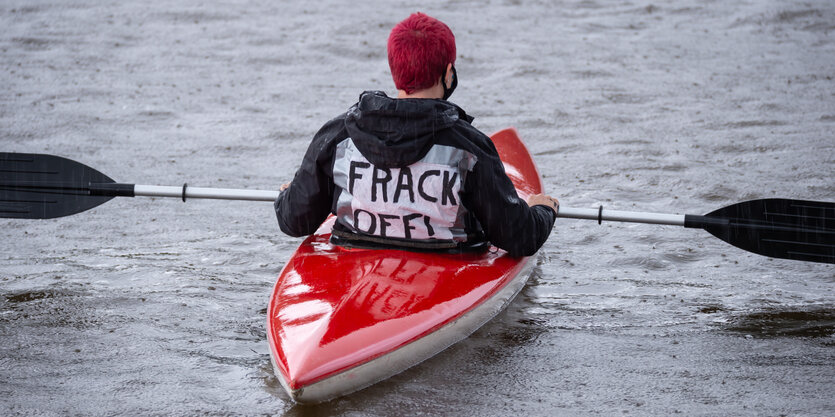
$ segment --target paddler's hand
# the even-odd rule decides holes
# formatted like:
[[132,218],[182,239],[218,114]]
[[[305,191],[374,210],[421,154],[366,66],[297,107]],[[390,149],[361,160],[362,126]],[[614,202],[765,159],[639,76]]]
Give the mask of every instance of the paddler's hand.
[[279,191],[283,191],[287,189],[291,184],[291,182],[288,182],[283,184],[279,187]]
[[529,197],[527,201],[529,206],[540,205],[546,206],[552,209],[556,215],[559,211],[559,202],[556,198],[543,194],[537,194]]

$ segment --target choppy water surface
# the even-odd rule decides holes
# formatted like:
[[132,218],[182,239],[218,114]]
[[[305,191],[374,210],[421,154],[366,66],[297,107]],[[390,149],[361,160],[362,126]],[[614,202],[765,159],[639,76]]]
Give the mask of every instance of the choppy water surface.
[[[829,1],[710,2],[527,1],[461,2],[244,2],[54,2],[6,0],[0,10],[0,150],[54,153],[84,162],[123,182],[274,189],[291,177],[310,138],[324,121],[345,110],[365,88],[392,91],[384,53],[388,29],[416,9],[446,20],[457,34],[461,83],[453,99],[477,117],[475,125],[487,133],[515,125],[535,156],[548,189],[569,206],[700,214],[745,199],[777,197],[835,201],[835,4]],[[268,203],[119,199],[73,217],[44,221],[0,220],[0,414],[193,414],[382,415],[463,413],[475,415],[550,414],[827,415],[835,408],[835,269],[829,265],[770,259],[740,251],[702,232],[671,227],[560,220],[527,287],[510,308],[471,337],[420,366],[354,395],[316,407],[293,406],[285,397],[271,369],[265,331],[265,309],[275,277],[299,241],[280,234]]]

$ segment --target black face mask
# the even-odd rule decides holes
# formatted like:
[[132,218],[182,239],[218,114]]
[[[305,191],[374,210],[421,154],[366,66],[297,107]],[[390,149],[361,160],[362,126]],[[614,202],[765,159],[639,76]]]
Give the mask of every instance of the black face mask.
[[447,88],[443,75],[441,81],[444,93],[443,98],[444,100],[448,100],[453,93],[456,88],[458,83],[456,70],[454,66],[451,67],[453,78],[452,76],[452,80],[451,87]]

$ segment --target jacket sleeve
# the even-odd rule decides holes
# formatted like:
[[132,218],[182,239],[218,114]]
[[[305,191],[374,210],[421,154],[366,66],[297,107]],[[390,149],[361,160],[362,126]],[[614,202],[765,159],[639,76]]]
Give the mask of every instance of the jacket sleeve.
[[481,224],[489,241],[494,245],[505,250],[512,256],[532,256],[546,242],[557,216],[551,208],[539,205],[529,207],[526,202],[519,197],[514,186],[505,172],[504,167],[493,147],[492,152],[480,156],[467,180],[467,186],[469,199],[468,206]]
[[324,125],[314,137],[290,186],[279,194],[274,205],[280,229],[286,234],[295,237],[299,237],[311,234],[318,228],[332,210],[334,188],[332,168],[334,147],[339,140],[345,138],[344,117],[337,117]]

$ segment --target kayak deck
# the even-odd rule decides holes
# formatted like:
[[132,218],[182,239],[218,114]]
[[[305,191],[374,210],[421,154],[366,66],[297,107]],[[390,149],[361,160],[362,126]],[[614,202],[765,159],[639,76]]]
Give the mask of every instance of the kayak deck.
[[[392,250],[344,248],[329,243],[330,232],[334,219],[330,218],[312,235],[306,238],[281,272],[273,292],[268,309],[268,335],[272,359],[278,378],[293,400],[301,402],[321,402],[365,387],[417,364],[466,337],[505,308],[526,282],[533,263],[531,258],[514,258],[494,247],[485,253],[441,254]],[[540,180],[529,154],[512,129],[508,129],[492,136],[508,173],[523,197],[541,190]]]

